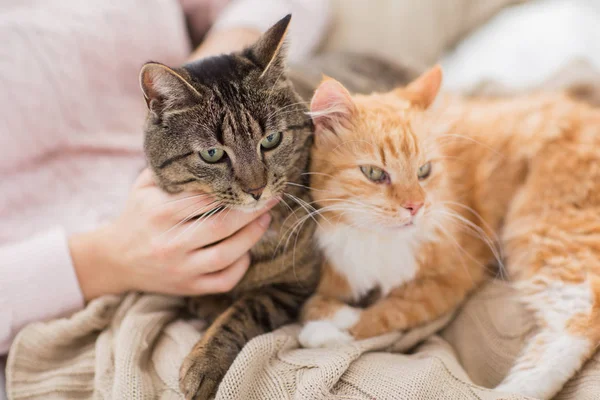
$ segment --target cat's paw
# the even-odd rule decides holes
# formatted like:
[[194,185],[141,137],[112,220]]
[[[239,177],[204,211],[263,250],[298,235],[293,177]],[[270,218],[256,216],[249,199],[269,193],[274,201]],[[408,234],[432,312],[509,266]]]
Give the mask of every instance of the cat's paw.
[[223,375],[215,365],[210,363],[210,358],[205,355],[203,351],[197,351],[195,350],[186,357],[180,369],[179,382],[180,388],[184,395],[186,400],[207,400],[213,398],[216,394],[218,387]]
[[360,319],[361,310],[353,307],[345,306],[336,311],[330,321],[337,327],[342,330],[347,330],[354,326]]
[[298,340],[303,347],[308,348],[335,347],[354,340],[350,334],[340,329],[330,321],[309,321],[303,328],[299,335]]

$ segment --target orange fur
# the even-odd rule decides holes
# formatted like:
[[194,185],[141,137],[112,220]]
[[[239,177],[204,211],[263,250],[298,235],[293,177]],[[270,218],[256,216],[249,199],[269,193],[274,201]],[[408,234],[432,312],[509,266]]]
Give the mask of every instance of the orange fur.
[[[430,110],[442,77],[437,66],[406,88],[387,93],[339,98],[351,112],[344,115],[341,123],[337,114],[315,113],[316,136],[311,165],[311,187],[320,211],[319,239],[328,259],[316,296],[306,304],[303,315],[305,321],[331,319],[337,310],[360,298],[368,288],[359,288],[361,275],[380,267],[403,274],[415,263],[416,271],[385,293],[379,301],[363,309],[354,308],[357,318],[348,329],[339,327],[357,340],[396,330],[408,329],[432,320],[458,306],[473,289],[489,276],[487,266],[496,262],[502,248],[505,271],[521,292],[524,304],[534,311],[540,328],[499,389],[544,398],[552,397],[600,344],[600,111],[559,94],[541,94],[512,99],[467,99],[446,95]],[[358,271],[346,254],[366,240],[393,254],[395,245],[405,250],[389,266],[369,265],[370,259],[378,259],[377,251],[364,260],[363,271]],[[366,179],[359,166],[374,166],[387,171],[390,180],[377,183]],[[406,204],[424,201],[423,212],[407,224]],[[418,168],[430,160],[432,164],[431,176],[421,182],[417,178]],[[313,99],[313,103],[325,107],[328,99]],[[563,360],[554,370],[548,365]],[[564,355],[562,347],[574,350]]]

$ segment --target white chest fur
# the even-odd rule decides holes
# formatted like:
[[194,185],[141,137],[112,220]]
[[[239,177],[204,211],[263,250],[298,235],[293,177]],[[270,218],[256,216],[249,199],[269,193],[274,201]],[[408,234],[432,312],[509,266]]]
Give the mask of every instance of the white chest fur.
[[333,227],[324,226],[316,231],[319,243],[331,265],[339,273],[347,279],[356,300],[373,288],[380,287],[384,296],[392,289],[414,278],[418,269],[418,265],[414,255],[414,250],[416,246],[415,233],[412,228],[387,232],[369,232],[341,225]]

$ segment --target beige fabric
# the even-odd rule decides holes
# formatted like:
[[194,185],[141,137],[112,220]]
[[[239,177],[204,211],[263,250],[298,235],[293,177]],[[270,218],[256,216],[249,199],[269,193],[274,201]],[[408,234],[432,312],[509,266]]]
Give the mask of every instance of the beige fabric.
[[336,50],[344,50],[375,53],[418,69],[422,69],[436,62],[449,47],[455,45],[460,38],[485,22],[505,6],[526,1],[524,0],[374,0],[370,1],[360,0],[332,0],[333,20],[329,35],[325,41],[323,49],[327,51]]
[[[223,381],[217,398],[229,400],[300,399],[480,399],[484,400],[525,399],[520,396],[509,396],[485,389],[498,383],[511,365],[525,339],[533,330],[532,319],[520,308],[507,284],[496,281],[472,297],[442,334],[431,337],[408,354],[401,354],[446,322],[442,320],[431,326],[403,335],[393,334],[333,349],[299,349],[296,337],[298,326],[290,326],[257,338],[245,347]],[[9,399],[81,399],[85,398],[104,399],[179,399],[177,376],[180,362],[200,335],[195,325],[179,317],[182,307],[182,300],[161,296],[132,294],[126,297],[104,297],[93,302],[84,310],[69,319],[31,325],[18,334],[9,355],[7,377]],[[557,399],[596,399],[600,390],[600,357],[595,356]]]

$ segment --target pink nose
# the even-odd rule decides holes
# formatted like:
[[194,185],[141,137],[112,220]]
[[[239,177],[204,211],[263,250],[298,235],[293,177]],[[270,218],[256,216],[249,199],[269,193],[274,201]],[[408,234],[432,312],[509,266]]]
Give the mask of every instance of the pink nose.
[[258,201],[260,198],[264,190],[265,186],[263,185],[262,187],[251,189],[243,189],[246,193],[250,194],[254,199]]
[[413,216],[417,214],[417,213],[423,205],[425,203],[421,202],[408,202],[404,204],[403,207],[409,211]]

